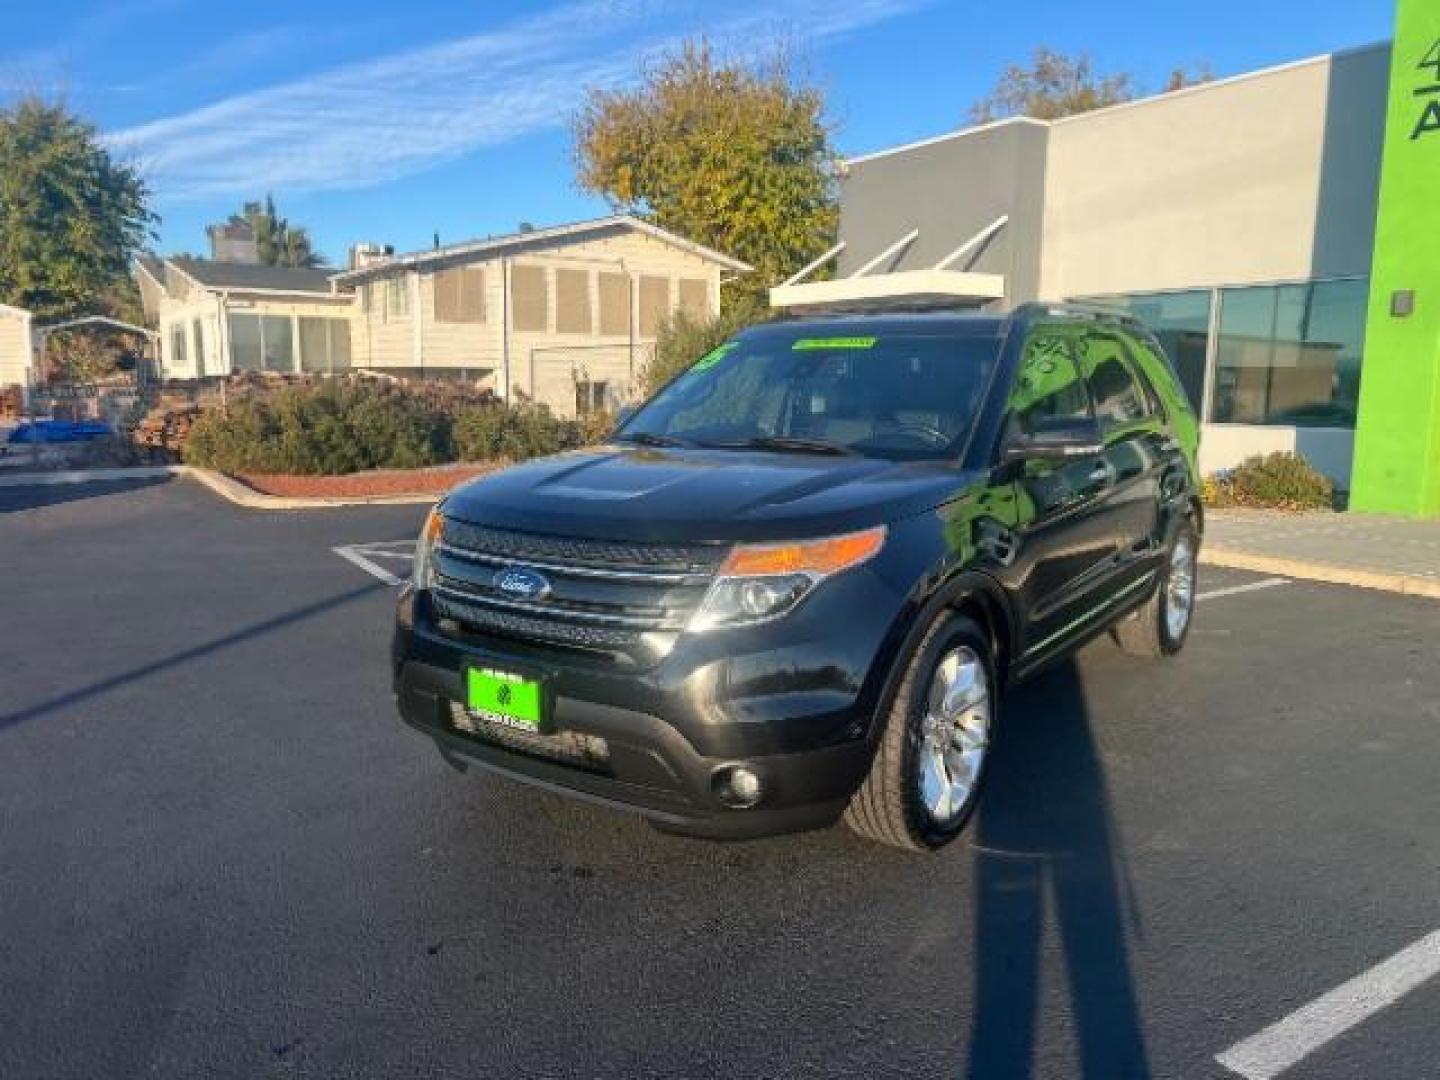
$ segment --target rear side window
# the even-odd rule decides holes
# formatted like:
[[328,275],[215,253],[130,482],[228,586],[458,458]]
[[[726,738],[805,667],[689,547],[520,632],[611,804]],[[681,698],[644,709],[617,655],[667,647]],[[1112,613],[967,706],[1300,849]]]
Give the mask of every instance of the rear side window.
[[1018,368],[1007,405],[1008,417],[1007,425],[1011,431],[1029,435],[1050,424],[1089,420],[1092,414],[1085,384],[1076,365],[1071,339],[1041,331],[1036,332],[1026,345],[1025,353]]
[[1084,339],[1080,365],[1094,403],[1095,415],[1103,430],[1112,430],[1149,418],[1155,411],[1151,399],[1143,390],[1131,370],[1122,341],[1109,335],[1091,335]]

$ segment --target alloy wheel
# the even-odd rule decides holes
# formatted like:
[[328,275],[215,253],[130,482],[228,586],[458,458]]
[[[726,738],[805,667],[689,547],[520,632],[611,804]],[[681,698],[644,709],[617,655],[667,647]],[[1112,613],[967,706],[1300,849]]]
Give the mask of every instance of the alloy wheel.
[[916,756],[918,788],[925,809],[932,822],[941,828],[952,824],[965,813],[977,789],[989,741],[991,713],[989,678],[984,660],[970,646],[960,646],[945,654],[936,666],[930,682]]

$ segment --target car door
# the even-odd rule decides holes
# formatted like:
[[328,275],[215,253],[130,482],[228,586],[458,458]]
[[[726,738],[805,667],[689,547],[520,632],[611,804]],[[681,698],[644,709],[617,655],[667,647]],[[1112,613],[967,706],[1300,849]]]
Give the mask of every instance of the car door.
[[[1090,453],[1058,461],[1030,457],[1009,464],[1016,503],[1015,554],[1008,579],[1023,623],[1020,644],[1023,656],[1035,656],[1058,646],[1081,629],[1114,571],[1119,540],[1110,502],[1114,475],[1103,454]],[[1037,327],[1025,344],[1007,399],[1006,434],[1032,435],[1047,423],[1094,420],[1090,398],[1076,361],[1077,343],[1084,339],[1073,326]]]
[[1088,389],[1105,446],[1104,462],[1111,475],[1109,519],[1116,531],[1116,586],[1122,588],[1154,569],[1152,558],[1158,547],[1162,475],[1170,455],[1164,417],[1152,391],[1141,377],[1121,335],[1099,327],[1085,334],[1078,348],[1077,362]]

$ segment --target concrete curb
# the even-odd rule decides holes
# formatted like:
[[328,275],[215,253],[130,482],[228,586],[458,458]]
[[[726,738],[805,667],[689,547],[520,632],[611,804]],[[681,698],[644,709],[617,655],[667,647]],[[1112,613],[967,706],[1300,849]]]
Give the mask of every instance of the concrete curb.
[[310,497],[276,496],[260,493],[229,477],[217,472],[190,466],[177,466],[180,475],[192,479],[233,503],[250,509],[263,510],[295,510],[340,508],[352,506],[401,505],[429,505],[437,501],[440,494],[416,494],[356,497]]
[[1389,573],[1345,566],[1257,554],[1249,552],[1204,546],[1201,551],[1201,563],[1210,565],[1322,582],[1377,590],[1440,600],[1440,580],[1413,575]]
[[355,506],[394,505],[429,505],[437,501],[439,494],[420,494],[355,497],[287,497],[262,494],[227,476],[213,471],[184,465],[54,471],[0,475],[0,487],[45,486],[99,482],[119,482],[160,477],[177,477],[193,480],[234,504],[250,509],[275,511],[282,510],[331,509]]

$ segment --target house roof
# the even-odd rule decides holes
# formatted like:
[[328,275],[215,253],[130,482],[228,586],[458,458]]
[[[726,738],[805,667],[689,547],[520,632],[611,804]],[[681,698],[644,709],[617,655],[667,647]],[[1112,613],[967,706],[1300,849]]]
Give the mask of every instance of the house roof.
[[332,280],[341,285],[352,285],[386,276],[395,271],[423,268],[474,255],[494,256],[558,245],[562,242],[586,239],[600,233],[630,228],[738,273],[750,272],[753,268],[746,263],[630,215],[621,214],[562,225],[496,236],[399,256],[369,266],[332,275]]
[[322,268],[312,269],[220,262],[183,257],[173,257],[165,260],[201,285],[208,288],[248,291],[332,294],[330,282],[333,270]]

